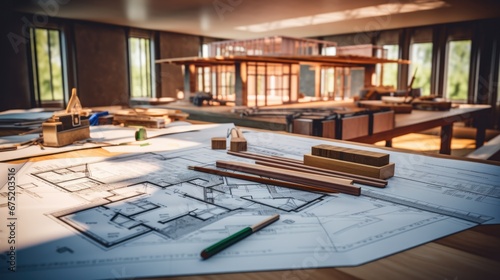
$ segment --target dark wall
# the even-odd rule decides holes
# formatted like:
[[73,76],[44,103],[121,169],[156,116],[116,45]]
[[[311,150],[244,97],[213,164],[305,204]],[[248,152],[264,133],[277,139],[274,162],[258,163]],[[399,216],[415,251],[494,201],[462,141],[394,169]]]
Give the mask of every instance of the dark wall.
[[[0,91],[0,110],[4,110],[16,108],[30,108],[38,106],[33,98],[32,79],[30,75],[29,38],[29,28],[34,27],[33,22],[44,20],[44,24],[38,27],[47,27],[47,22],[52,26],[56,26],[64,32],[66,40],[68,83],[68,88],[76,87],[83,106],[88,107],[94,106],[127,105],[129,101],[128,56],[127,41],[129,28],[120,26],[52,18],[46,16],[37,18],[33,15],[14,12],[9,8],[10,2],[2,2],[0,12],[1,58],[0,67],[1,71],[0,80],[2,87]],[[194,56],[198,56],[201,41],[199,36],[157,31],[155,38],[155,59]],[[157,97],[176,97],[176,89],[183,90],[183,74],[180,66],[163,64],[155,66]],[[204,38],[208,41],[217,39]]]
[[[200,45],[200,37],[191,35],[175,33],[160,32],[158,37],[159,43],[159,47],[156,56],[157,59],[170,58],[185,57],[198,56]],[[157,96],[166,97],[176,97],[176,89],[183,90],[183,74],[180,66],[167,64],[160,64],[157,68],[157,81],[160,81],[160,88],[157,87]]]
[[29,22],[31,19],[27,16],[16,13],[8,13],[4,10],[0,12],[0,76],[0,110],[15,109],[17,108],[24,109],[31,107],[30,89],[30,81],[29,77],[27,52],[29,48]]
[[127,39],[126,30],[122,27],[118,27],[107,25],[87,23],[75,23],[73,28],[74,32],[74,37],[78,95],[83,106],[85,107],[98,106],[121,105],[128,104],[129,92],[128,78]]

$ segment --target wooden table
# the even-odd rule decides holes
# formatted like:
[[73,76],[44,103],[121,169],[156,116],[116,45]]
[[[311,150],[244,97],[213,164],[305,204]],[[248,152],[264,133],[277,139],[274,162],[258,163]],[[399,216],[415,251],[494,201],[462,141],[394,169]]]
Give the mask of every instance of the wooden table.
[[[315,268],[313,262],[304,260],[304,266],[293,270],[286,270],[220,274],[157,278],[160,279],[196,280],[203,279],[221,279],[225,280],[242,279],[254,280],[259,279],[289,279],[293,280],[306,279],[447,279],[500,279],[500,225],[482,225],[404,251],[390,256],[386,257],[355,267],[345,267]],[[115,155],[99,148],[95,148],[33,158],[33,160],[41,160],[59,158],[106,156]],[[455,157],[435,155],[441,157],[456,159]]]
[[441,127],[441,131],[440,135],[441,139],[440,154],[451,154],[451,142],[453,135],[453,123],[473,119],[477,130],[476,135],[476,148],[481,147],[485,142],[486,120],[491,109],[490,105],[479,105],[463,104],[457,108],[453,108],[448,111],[430,111],[414,110],[408,114],[395,114],[395,125],[394,129],[348,140],[363,143],[373,143],[385,140],[390,147],[391,139],[396,137],[437,127]]

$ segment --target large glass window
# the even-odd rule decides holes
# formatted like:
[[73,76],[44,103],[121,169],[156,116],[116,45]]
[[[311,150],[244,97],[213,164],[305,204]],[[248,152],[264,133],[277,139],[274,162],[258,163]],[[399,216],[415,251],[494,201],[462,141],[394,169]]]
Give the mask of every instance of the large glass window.
[[471,44],[471,40],[461,40],[459,41],[450,41],[448,42],[446,79],[445,96],[451,100],[462,101],[467,100],[468,94],[468,87],[470,62]]
[[130,89],[131,97],[153,97],[152,76],[152,60],[150,39],[144,38],[139,38],[131,37],[129,40],[129,60],[130,82]]
[[[383,65],[383,75],[382,84],[385,86],[392,86],[397,89],[398,71],[398,64],[396,63],[388,63]],[[386,53],[386,57],[385,58],[394,60],[398,59],[399,46],[397,45],[384,45],[383,47]]]
[[411,60],[409,76],[409,83],[414,74],[415,75],[415,79],[412,86],[414,88],[421,88],[422,95],[427,95],[431,94],[430,90],[431,80],[432,58],[432,43],[413,43],[411,46],[411,55],[410,60]]
[[61,35],[59,30],[39,28],[30,28],[32,64],[34,88],[35,92],[35,97],[38,105],[41,106],[46,102],[51,102],[58,101],[62,106],[64,98],[64,83],[61,41]]

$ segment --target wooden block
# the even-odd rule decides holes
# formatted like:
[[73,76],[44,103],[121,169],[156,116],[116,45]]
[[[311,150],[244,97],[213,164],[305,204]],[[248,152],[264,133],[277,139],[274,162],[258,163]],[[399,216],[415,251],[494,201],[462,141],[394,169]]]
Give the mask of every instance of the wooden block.
[[361,175],[369,177],[381,179],[385,179],[389,178],[393,176],[395,171],[395,163],[390,163],[380,167],[367,165],[334,159],[312,155],[307,155],[307,153],[304,157],[304,164],[310,166],[318,167],[332,170]]
[[323,144],[314,146],[313,146],[311,151],[312,155],[324,157],[357,163],[374,166],[383,166],[389,164],[389,154],[369,151],[350,148],[341,147]]
[[246,151],[247,149],[247,142],[245,138],[236,137],[232,137],[230,143],[230,151],[237,152]]
[[226,138],[224,137],[214,137],[212,138],[211,139],[211,148],[214,149],[226,149]]

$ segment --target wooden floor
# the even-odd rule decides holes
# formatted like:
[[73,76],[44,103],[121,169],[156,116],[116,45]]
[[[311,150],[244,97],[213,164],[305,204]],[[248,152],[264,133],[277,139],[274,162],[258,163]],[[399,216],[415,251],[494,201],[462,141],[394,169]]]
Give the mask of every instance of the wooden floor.
[[[433,135],[418,133],[412,133],[403,136],[397,137],[393,139],[392,147],[400,149],[429,153],[434,153],[438,154],[440,146],[440,139],[439,135]],[[458,138],[454,137],[452,140],[452,151],[451,155],[460,157],[464,157],[475,149],[475,140],[466,138]],[[374,144],[380,146],[385,146],[385,141],[381,141]]]

